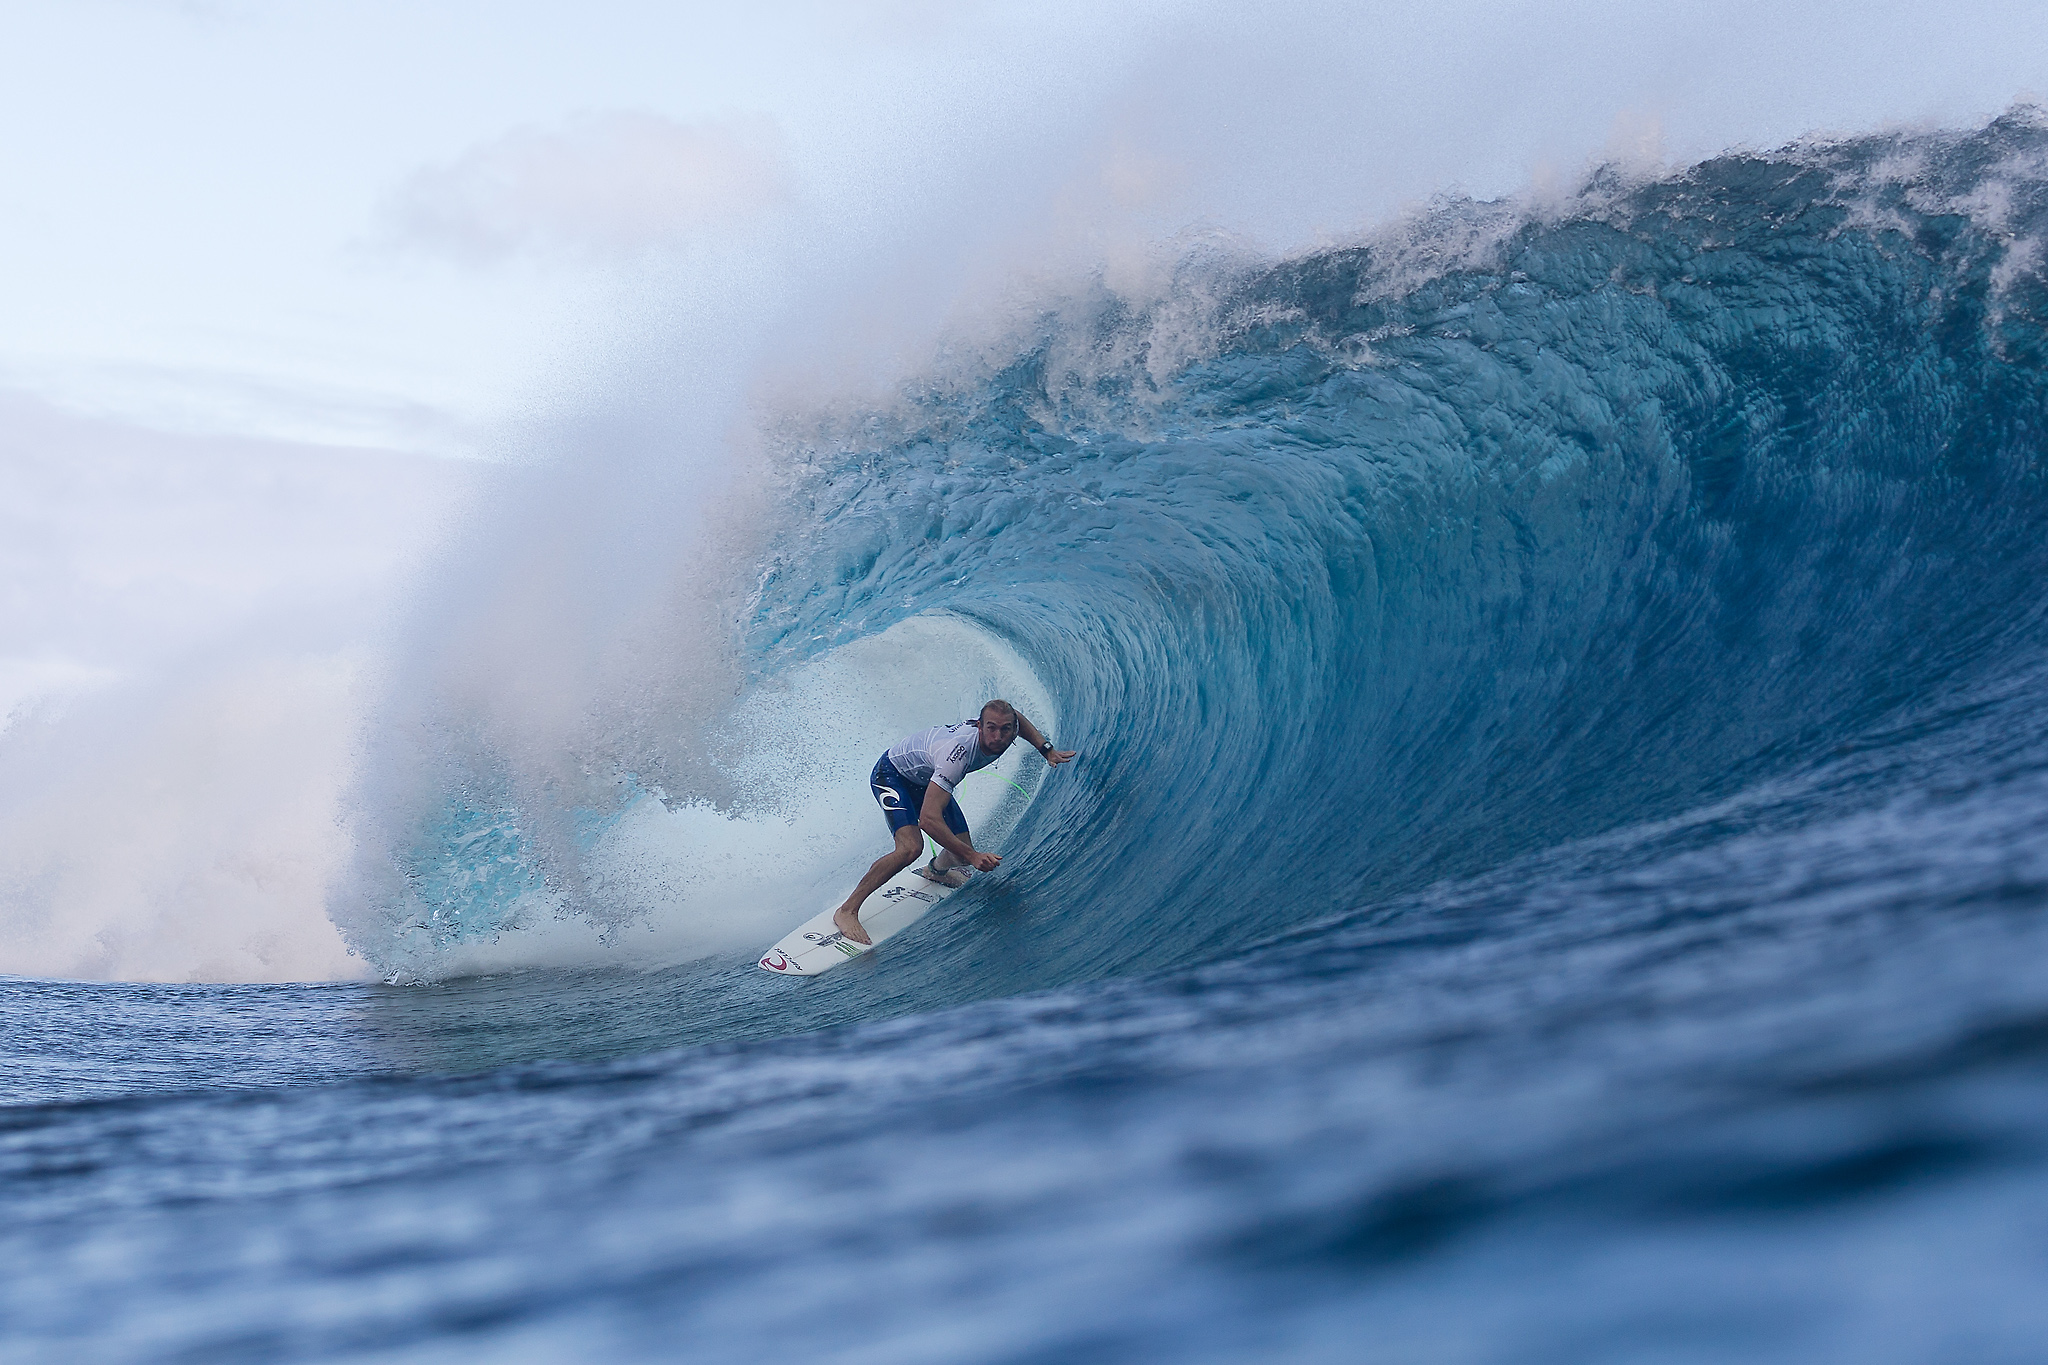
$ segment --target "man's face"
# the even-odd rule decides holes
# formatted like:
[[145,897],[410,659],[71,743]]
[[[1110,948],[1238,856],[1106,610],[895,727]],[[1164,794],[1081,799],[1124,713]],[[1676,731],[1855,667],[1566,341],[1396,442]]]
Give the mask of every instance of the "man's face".
[[1004,753],[1018,733],[1015,715],[1000,717],[985,711],[979,719],[979,743],[985,752],[998,755]]

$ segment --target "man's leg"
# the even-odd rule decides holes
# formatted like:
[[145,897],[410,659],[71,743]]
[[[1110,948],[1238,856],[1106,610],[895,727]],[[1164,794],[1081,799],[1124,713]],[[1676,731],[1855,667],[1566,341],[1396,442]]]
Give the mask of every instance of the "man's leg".
[[857,943],[866,944],[872,942],[858,920],[859,910],[868,896],[892,877],[918,859],[923,849],[923,833],[916,825],[912,824],[898,829],[895,834],[895,847],[892,852],[875,861],[846,901],[834,914],[834,926],[847,938]]

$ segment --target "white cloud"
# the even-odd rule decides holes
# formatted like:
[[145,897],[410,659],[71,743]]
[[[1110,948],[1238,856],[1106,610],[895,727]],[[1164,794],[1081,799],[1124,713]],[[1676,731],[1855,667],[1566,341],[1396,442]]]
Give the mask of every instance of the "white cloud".
[[712,229],[746,220],[790,201],[789,179],[776,126],[766,118],[684,124],[646,112],[617,111],[580,116],[556,130],[525,127],[476,146],[450,162],[423,168],[406,179],[386,205],[386,224],[401,243],[468,260],[490,260],[518,253],[565,253],[604,257],[628,256],[669,249]]

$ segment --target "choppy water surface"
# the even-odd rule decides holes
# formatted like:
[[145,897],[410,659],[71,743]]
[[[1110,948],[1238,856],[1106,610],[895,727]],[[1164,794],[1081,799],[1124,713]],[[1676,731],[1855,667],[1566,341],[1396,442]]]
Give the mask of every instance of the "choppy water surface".
[[[1539,217],[1452,205],[1402,239],[1223,275],[1196,342],[1135,306],[1069,307],[982,381],[942,386],[862,439],[816,443],[748,625],[753,673],[767,680],[922,613],[965,622],[1026,660],[1084,760],[1046,780],[1005,839],[1006,867],[874,957],[812,984],[767,977],[740,951],[659,970],[528,971],[412,986],[178,987],[0,982],[7,1062],[0,1122],[0,1348],[26,1360],[543,1359],[1705,1361],[2034,1361],[2048,1335],[2048,506],[2041,257],[2048,133],[2015,118],[1968,136],[1884,140],[1718,162]],[[360,952],[421,974],[397,912],[350,928]],[[445,922],[501,939],[521,927],[473,895]]]

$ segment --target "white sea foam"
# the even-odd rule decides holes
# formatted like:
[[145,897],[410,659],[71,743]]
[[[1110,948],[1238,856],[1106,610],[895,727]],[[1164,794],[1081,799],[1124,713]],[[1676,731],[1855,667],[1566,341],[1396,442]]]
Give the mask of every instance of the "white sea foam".
[[[642,795],[630,803],[577,858],[576,893],[532,894],[514,908],[498,932],[461,942],[437,943],[428,935],[401,936],[383,946],[381,969],[395,980],[419,980],[537,966],[664,965],[721,952],[758,948],[845,893],[870,861],[888,849],[888,836],[866,781],[876,756],[906,732],[974,714],[987,698],[1004,695],[1049,733],[1059,732],[1051,696],[1025,660],[998,638],[959,617],[914,616],[875,636],[855,641],[764,683],[744,696],[718,728],[732,799],[723,803]],[[964,781],[958,797],[980,847],[1001,851],[1001,837],[1022,806],[1040,760],[1018,744],[996,766]],[[609,909],[590,915],[585,897]]]

